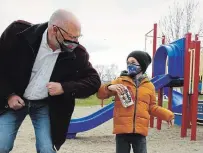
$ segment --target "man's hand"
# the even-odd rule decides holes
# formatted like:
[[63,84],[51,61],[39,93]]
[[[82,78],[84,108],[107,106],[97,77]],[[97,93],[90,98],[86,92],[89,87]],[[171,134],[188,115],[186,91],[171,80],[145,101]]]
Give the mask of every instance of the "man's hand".
[[9,107],[12,109],[16,110],[20,109],[25,106],[25,104],[23,100],[24,99],[22,99],[17,95],[11,95],[13,96],[9,97],[8,102]]
[[53,96],[60,95],[64,93],[63,89],[60,83],[56,82],[49,82],[47,85],[48,91],[51,96]]

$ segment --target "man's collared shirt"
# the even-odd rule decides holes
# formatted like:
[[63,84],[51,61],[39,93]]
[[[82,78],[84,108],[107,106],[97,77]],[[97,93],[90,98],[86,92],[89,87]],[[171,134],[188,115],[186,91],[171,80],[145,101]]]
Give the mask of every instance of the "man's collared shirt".
[[61,51],[60,49],[53,51],[49,46],[47,42],[47,31],[46,29],[43,35],[39,50],[33,67],[31,77],[28,85],[26,89],[24,94],[24,98],[31,100],[36,100],[43,99],[47,97],[48,97],[48,89],[46,86],[49,81],[54,67],[59,54]]

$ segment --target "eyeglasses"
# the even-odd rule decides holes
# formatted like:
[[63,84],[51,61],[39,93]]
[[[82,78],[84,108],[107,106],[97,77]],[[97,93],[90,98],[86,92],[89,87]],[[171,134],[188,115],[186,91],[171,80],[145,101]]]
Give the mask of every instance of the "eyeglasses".
[[62,28],[59,27],[55,25],[52,25],[58,29],[64,40],[68,40],[66,39],[65,39],[63,34],[62,34],[61,30],[67,34],[72,40],[78,40],[82,35],[77,36],[73,36]]
[[127,65],[131,65],[140,66],[139,64],[127,62]]

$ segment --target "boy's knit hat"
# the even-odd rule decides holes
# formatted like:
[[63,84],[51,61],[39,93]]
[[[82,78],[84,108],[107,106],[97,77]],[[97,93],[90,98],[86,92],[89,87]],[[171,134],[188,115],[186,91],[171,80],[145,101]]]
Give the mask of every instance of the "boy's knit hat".
[[129,57],[132,57],[136,59],[139,63],[141,67],[143,73],[145,73],[146,69],[147,69],[151,62],[151,58],[149,54],[147,52],[141,51],[133,51],[128,55],[127,59],[127,61]]

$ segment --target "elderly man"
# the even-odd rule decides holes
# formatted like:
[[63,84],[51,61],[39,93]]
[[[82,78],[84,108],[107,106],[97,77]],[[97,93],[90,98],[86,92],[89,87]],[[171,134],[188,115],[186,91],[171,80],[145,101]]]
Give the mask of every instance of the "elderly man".
[[71,13],[64,10],[57,10],[51,17],[48,23],[33,25],[23,21],[16,21],[10,24],[3,33],[0,39],[0,113],[0,153],[7,153],[11,151],[19,128],[25,117],[29,115],[34,126],[36,138],[36,148],[38,153],[54,153],[60,149],[66,138],[66,134],[75,104],[75,98],[84,98],[96,93],[101,84],[98,74],[89,61],[89,56],[85,48],[79,44],[78,39],[81,34],[81,26],[77,18]]

